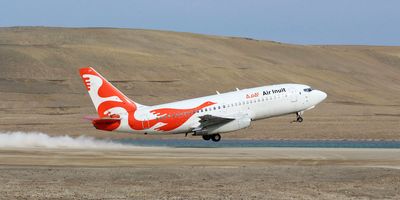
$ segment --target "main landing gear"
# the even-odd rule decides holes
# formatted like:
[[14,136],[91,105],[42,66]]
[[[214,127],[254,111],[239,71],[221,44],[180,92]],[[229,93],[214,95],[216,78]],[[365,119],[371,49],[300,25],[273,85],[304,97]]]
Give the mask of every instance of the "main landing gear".
[[215,134],[211,135],[203,135],[202,137],[203,139],[208,141],[209,140],[211,139],[212,141],[217,142],[221,140],[221,135],[219,134]]
[[295,122],[299,122],[299,123],[303,122],[303,118],[302,117],[303,111],[299,112],[296,112],[296,117],[297,117],[295,121]]

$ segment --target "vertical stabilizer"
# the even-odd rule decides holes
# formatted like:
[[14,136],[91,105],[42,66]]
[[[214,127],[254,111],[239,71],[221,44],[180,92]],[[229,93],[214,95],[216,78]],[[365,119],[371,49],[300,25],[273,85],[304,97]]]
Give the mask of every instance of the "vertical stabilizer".
[[119,115],[118,110],[124,109],[126,113],[135,111],[140,104],[137,103],[131,100],[127,97],[91,67],[80,68],[80,74],[87,89],[91,99],[98,113],[99,117],[112,117],[112,115]]

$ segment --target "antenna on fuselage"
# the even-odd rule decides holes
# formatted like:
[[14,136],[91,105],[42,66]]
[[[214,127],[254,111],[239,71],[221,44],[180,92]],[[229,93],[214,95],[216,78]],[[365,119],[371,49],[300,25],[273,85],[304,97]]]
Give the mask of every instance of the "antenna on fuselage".
[[237,88],[236,87],[236,91],[239,91],[241,89]]
[[219,91],[217,91],[215,92],[219,95],[220,94]]

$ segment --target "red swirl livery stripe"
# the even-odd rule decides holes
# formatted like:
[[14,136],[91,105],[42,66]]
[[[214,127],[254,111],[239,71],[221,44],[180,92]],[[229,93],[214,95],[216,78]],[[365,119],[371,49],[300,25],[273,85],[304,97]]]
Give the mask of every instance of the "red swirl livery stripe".
[[[151,114],[152,113],[159,117],[159,119],[151,120],[149,121],[151,126],[149,127],[155,126],[152,124],[156,124],[159,122],[165,123],[166,124],[162,126],[155,129],[161,131],[170,131],[175,129],[179,127],[186,122],[189,118],[193,116],[196,111],[208,106],[215,104],[215,103],[207,101],[208,102],[203,103],[200,105],[194,108],[188,109],[182,109],[164,108],[156,109],[151,111]],[[160,117],[163,116],[165,117]]]
[[[155,130],[162,131],[170,131],[178,128],[192,117],[196,111],[216,103],[208,101],[203,103],[197,107],[185,109],[169,108],[162,108],[151,110],[150,113],[158,117],[156,119],[144,120],[139,120],[134,117],[137,110],[137,103],[136,103],[128,98],[92,68],[80,68],[80,74],[92,100],[95,105],[100,118],[105,118],[117,114],[122,114],[114,111],[122,108],[128,115],[128,123],[130,128],[134,130],[143,130],[152,128],[160,123],[161,125],[156,127]],[[117,129],[120,125],[120,121],[105,121],[97,120],[92,123],[99,129],[111,131]]]

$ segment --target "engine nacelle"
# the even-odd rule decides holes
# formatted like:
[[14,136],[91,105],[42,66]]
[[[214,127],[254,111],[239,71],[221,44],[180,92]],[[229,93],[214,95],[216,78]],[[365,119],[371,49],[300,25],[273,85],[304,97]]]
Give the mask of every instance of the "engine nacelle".
[[251,119],[247,117],[242,117],[244,118],[239,118],[232,121],[221,126],[209,127],[208,130],[208,134],[212,134],[228,132],[235,131],[240,129],[247,128],[251,123]]
[[203,135],[208,135],[209,133],[208,134],[208,129],[207,128],[203,129],[194,131],[194,134],[192,134],[197,136],[198,135],[202,136]]

